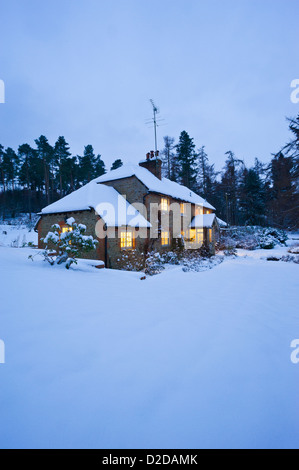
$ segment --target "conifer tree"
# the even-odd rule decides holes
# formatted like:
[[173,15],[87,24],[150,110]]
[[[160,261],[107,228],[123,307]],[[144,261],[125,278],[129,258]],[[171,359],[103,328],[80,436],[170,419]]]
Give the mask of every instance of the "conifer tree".
[[5,193],[6,188],[4,172],[3,163],[4,152],[4,148],[0,143],[0,165],[1,181],[3,190]]
[[66,174],[67,160],[71,155],[69,144],[68,144],[63,136],[60,136],[57,140],[54,147],[54,160],[57,171],[56,178],[58,179],[59,185],[60,196],[62,197],[64,189],[66,190],[66,179]]
[[2,167],[4,175],[4,177],[6,181],[6,186],[11,185],[12,189],[13,190],[14,190],[17,177],[19,161],[19,159],[15,151],[10,147],[8,147],[3,154],[2,163]]
[[104,161],[102,159],[100,154],[98,154],[95,161],[94,171],[95,177],[97,177],[101,176],[106,173],[106,170]]
[[95,173],[95,161],[96,159],[92,145],[87,145],[84,149],[84,153],[82,157],[79,157],[79,177],[81,184],[85,184],[89,182],[96,176]]
[[294,161],[292,157],[286,157],[281,151],[271,160],[271,173],[272,181],[270,206],[274,223],[278,226],[293,228],[298,226],[298,222],[299,210],[298,206],[299,202],[297,189],[293,179],[294,171]]
[[122,165],[123,167],[123,163],[121,159],[116,159],[112,164],[111,169],[110,167],[110,171],[115,170],[121,167]]
[[53,181],[54,177],[53,173],[54,153],[54,149],[49,143],[46,137],[42,135],[40,138],[35,140],[37,147],[37,152],[38,158],[42,159],[44,171],[44,180],[47,200],[50,205],[50,181],[52,184],[52,193],[53,191]]
[[179,176],[182,184],[192,189],[196,190],[196,178],[197,162],[198,156],[195,151],[195,145],[192,139],[186,131],[182,131],[179,138],[179,141],[176,147],[177,156],[177,160],[179,164]]
[[239,221],[243,224],[250,225],[263,225],[265,220],[265,187],[258,173],[255,168],[249,168],[251,169],[244,168],[241,178],[239,193],[239,197],[240,217],[243,218]]
[[165,177],[173,181],[176,181],[178,176],[178,168],[174,151],[175,147],[174,143],[175,139],[169,136],[163,136],[164,143],[164,147],[161,153],[162,157],[162,172]]

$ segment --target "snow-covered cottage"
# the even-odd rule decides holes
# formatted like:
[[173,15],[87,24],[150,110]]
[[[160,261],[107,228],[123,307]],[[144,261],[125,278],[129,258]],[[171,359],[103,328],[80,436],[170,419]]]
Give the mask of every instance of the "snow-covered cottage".
[[95,251],[88,253],[86,257],[104,261],[106,267],[117,268],[120,253],[124,250],[171,250],[178,239],[182,241],[187,249],[197,248],[204,244],[214,252],[215,240],[219,227],[214,207],[194,192],[188,188],[161,176],[161,160],[151,153],[137,165],[126,165],[121,167],[93,180],[84,186],[50,205],[42,209],[37,227],[39,243],[39,248],[43,247],[42,240],[54,224],[59,224],[62,232],[70,229],[66,222],[72,216],[77,223],[86,225],[88,235],[98,238],[99,242]]

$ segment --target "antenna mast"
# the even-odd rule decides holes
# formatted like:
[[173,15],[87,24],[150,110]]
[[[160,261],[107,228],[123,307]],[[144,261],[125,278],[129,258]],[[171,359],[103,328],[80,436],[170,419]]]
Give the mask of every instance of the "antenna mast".
[[159,111],[158,107],[157,107],[152,99],[150,99],[151,105],[152,103],[153,111],[153,118],[154,128],[155,146],[155,151],[156,161],[157,159],[157,130],[156,132],[157,125],[157,121],[156,116],[159,112]]

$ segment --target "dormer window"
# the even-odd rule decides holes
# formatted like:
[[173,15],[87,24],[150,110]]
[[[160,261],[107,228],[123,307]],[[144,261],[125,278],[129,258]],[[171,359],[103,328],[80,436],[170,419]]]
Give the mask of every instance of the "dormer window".
[[168,212],[169,208],[169,202],[167,198],[161,198],[161,211]]

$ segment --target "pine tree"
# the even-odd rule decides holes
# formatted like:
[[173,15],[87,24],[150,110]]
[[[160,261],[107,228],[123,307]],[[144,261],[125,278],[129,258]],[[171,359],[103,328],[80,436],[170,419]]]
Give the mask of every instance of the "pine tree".
[[71,192],[80,187],[79,178],[79,173],[80,171],[77,157],[73,156],[75,157],[70,157],[64,160],[62,167],[63,188],[66,193],[67,193]]
[[240,199],[239,203],[241,220],[242,224],[251,225],[263,225],[265,220],[265,187],[258,173],[255,168],[248,169],[244,168],[241,178],[239,193]]
[[5,180],[3,164],[4,151],[4,147],[0,144],[0,167],[1,179],[2,187],[4,192],[6,191],[6,187]]
[[177,155],[177,160],[179,164],[179,176],[182,184],[190,188],[191,189],[196,190],[196,182],[197,160],[198,156],[195,152],[195,145],[192,139],[186,131],[182,131],[179,138],[179,142],[176,147]]
[[19,163],[19,159],[17,155],[13,149],[9,147],[8,147],[3,154],[2,163],[2,167],[4,175],[4,177],[6,181],[6,186],[11,185],[12,189],[13,190],[14,190],[17,177],[18,167]]
[[52,184],[52,194],[53,192],[53,183],[54,177],[53,173],[54,155],[54,151],[53,147],[49,144],[48,140],[43,134],[40,138],[35,140],[37,147],[37,152],[38,158],[42,159],[44,171],[44,180],[47,200],[50,205],[50,181]]
[[206,199],[207,195],[208,176],[209,172],[209,162],[207,153],[205,151],[205,146],[202,146],[198,151],[198,170],[197,181],[199,189],[199,191]]
[[96,159],[92,145],[87,145],[84,149],[84,153],[83,157],[78,157],[79,159],[79,177],[81,184],[85,184],[89,182],[96,176],[95,173],[95,165]]
[[66,170],[67,164],[67,160],[71,155],[69,144],[68,144],[63,136],[60,136],[56,142],[54,148],[54,160],[57,171],[56,177],[58,180],[59,184],[60,196],[62,197],[63,193],[67,188],[66,177],[67,173]]
[[225,200],[226,212],[226,219],[229,224],[234,225],[238,223],[238,195],[240,180],[240,169],[244,164],[242,160],[236,159],[234,154],[231,150],[225,153],[227,157],[224,168],[221,181],[222,199],[223,203]]
[[36,152],[29,144],[21,144],[18,149],[18,154],[20,162],[20,166],[18,174],[18,179],[21,186],[26,187],[27,191],[28,210],[30,219],[31,219],[32,205],[32,189],[36,190],[36,181],[39,175],[40,177],[39,184],[42,185],[42,168],[41,164],[38,172],[34,162],[37,159]]
[[289,129],[292,133],[294,137],[293,138],[284,148],[283,150],[285,150],[287,155],[291,157],[294,161],[294,173],[297,178],[299,175],[299,115],[295,118],[286,118],[289,123]]
[[271,160],[271,172],[272,182],[270,207],[274,224],[281,227],[286,227],[293,228],[298,226],[299,206],[299,201],[298,194],[294,180],[294,161],[292,157],[286,157],[281,151]]
[[112,164],[111,169],[110,167],[110,171],[111,171],[115,170],[121,167],[122,165],[123,167],[123,163],[121,159],[116,159]]
[[98,154],[96,158],[95,165],[94,169],[95,177],[97,177],[101,176],[106,173],[106,170],[104,161],[102,159],[100,154]]
[[165,136],[163,137],[164,143],[164,147],[161,152],[162,160],[162,174],[167,178],[173,181],[177,181],[178,171],[175,154],[174,152],[175,146],[174,144],[175,140],[173,137]]

